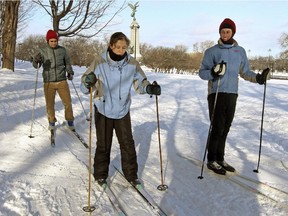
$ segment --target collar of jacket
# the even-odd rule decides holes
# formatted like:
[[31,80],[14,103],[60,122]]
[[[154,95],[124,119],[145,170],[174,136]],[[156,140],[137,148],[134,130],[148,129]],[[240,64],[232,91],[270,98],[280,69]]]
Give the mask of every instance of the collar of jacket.
[[47,47],[53,50],[54,50],[60,47],[58,44],[55,48],[52,48],[47,42]]
[[218,44],[220,48],[224,48],[228,49],[234,47],[238,45],[237,41],[234,39],[233,40],[233,44],[224,44],[221,40],[220,38],[218,41]]
[[126,57],[120,61],[113,61],[110,57],[108,51],[105,51],[102,55],[102,56],[109,66],[113,67],[117,67],[117,68],[121,67],[121,68],[126,65],[127,65],[131,57],[130,54],[126,53]]

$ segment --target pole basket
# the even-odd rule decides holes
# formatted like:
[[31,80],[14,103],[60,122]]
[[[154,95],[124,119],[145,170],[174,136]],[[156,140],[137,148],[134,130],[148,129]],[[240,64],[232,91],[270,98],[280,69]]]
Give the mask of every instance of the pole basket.
[[160,184],[157,188],[158,190],[163,191],[167,190],[168,188],[168,186],[163,184],[161,186]]
[[93,206],[85,206],[84,208],[83,206],[83,211],[88,212],[93,212],[96,208]]

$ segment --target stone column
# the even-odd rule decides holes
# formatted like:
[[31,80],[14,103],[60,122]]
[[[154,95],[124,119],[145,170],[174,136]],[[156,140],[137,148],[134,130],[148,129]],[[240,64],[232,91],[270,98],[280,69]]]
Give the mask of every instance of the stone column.
[[140,27],[136,20],[133,20],[133,21],[130,26],[130,32],[131,30],[130,37],[130,41],[131,55],[138,60],[142,57],[140,53],[140,49],[139,36],[139,29]]

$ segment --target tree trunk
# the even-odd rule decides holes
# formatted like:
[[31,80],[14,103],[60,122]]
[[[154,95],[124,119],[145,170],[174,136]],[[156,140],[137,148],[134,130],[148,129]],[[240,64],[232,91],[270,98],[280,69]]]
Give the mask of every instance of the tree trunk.
[[5,4],[4,19],[4,23],[2,37],[2,41],[3,61],[2,68],[6,68],[11,70],[14,71],[14,64],[15,52],[17,33],[18,13],[18,9],[20,4],[20,0],[16,1],[6,1]]

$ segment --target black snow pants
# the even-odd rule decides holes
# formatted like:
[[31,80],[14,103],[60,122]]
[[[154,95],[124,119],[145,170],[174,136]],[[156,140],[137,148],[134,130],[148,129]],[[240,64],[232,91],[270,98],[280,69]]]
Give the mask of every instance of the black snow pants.
[[[223,93],[218,93],[218,95],[215,110],[213,123],[211,132],[210,141],[208,144],[208,155],[207,157],[208,161],[224,161],[225,147],[226,139],[232,123],[234,117],[236,106],[237,99],[238,95],[237,94]],[[209,94],[208,98],[209,116],[211,121],[213,109],[214,109],[214,102],[216,94]]]
[[122,170],[127,180],[130,181],[137,179],[138,166],[137,161],[137,157],[132,133],[131,124],[130,112],[127,113],[123,118],[119,119],[111,119],[99,113],[95,105],[94,107],[95,109],[94,119],[95,117],[96,133],[96,137],[97,139],[96,144],[96,148],[94,160],[94,175],[95,179],[105,179],[108,177],[110,160],[110,157],[112,142],[114,128],[120,146]]

